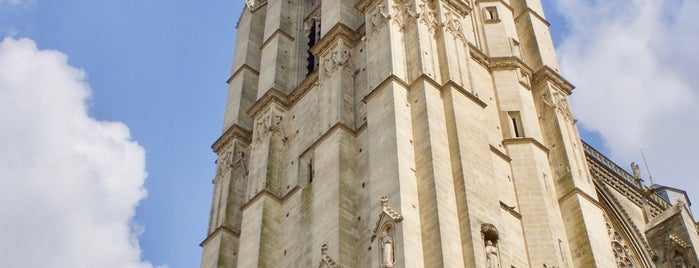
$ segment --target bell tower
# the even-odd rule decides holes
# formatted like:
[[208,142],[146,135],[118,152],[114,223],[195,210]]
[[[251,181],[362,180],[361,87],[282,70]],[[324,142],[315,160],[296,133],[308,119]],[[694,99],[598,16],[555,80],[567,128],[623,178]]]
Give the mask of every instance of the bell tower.
[[237,37],[222,135],[212,146],[218,157],[209,228],[203,247],[201,267],[605,267],[614,261],[603,214],[567,98],[574,88],[561,75],[540,0],[248,0],[237,25]]

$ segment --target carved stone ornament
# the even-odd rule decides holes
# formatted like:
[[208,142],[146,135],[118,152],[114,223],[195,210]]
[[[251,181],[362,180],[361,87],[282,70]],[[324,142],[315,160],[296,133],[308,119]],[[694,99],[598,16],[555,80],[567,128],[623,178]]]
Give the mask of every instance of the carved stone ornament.
[[376,10],[369,18],[369,25],[371,26],[370,33],[368,34],[372,34],[377,31],[385,25],[387,21],[391,19],[391,15],[387,12],[386,7],[385,5],[381,4],[379,5],[378,5]]
[[244,175],[242,176],[247,176],[249,172],[248,170],[246,156],[245,152],[241,151],[240,152],[236,152],[234,157],[233,152],[226,152],[219,157],[216,161],[217,167],[216,179],[222,178],[226,174],[231,170],[235,171],[239,171]]
[[286,135],[282,126],[283,117],[279,115],[268,115],[263,119],[256,123],[255,129],[256,133],[255,142],[258,142],[269,135],[277,136],[281,137],[282,141],[285,143],[288,138]]
[[616,231],[612,227],[605,217],[606,225],[608,234],[611,241],[612,250],[616,261],[617,267],[631,268],[635,267],[631,259],[631,255],[628,246],[620,234]]
[[573,116],[567,99],[567,95],[563,93],[559,90],[556,89],[550,94],[545,93],[541,95],[541,100],[545,105],[555,109],[564,117],[566,121],[575,122],[575,118]]
[[351,61],[351,52],[343,47],[336,47],[328,56],[323,59],[320,81],[322,82],[330,77],[338,70],[344,71],[348,71],[354,76],[354,69],[353,65]]
[[398,2],[392,6],[394,13],[391,15],[393,23],[399,27],[399,31],[403,31],[408,23],[411,21],[411,18],[415,19],[418,18],[418,14],[413,10],[413,4],[404,3],[408,1],[403,0],[403,4]]
[[321,261],[319,267],[320,268],[339,268],[339,267],[333,259],[329,256],[327,252],[328,248],[327,244],[323,244],[321,247]]
[[431,0],[421,0],[421,3],[419,5],[420,8],[419,21],[428,27],[428,30],[433,34],[440,28],[444,26],[438,17],[434,4]]
[[249,169],[248,171],[246,156],[245,152],[236,152],[236,157],[233,161],[231,167],[232,168],[241,172],[246,177],[249,173]]
[[455,15],[451,12],[445,12],[445,19],[444,26],[447,31],[448,32],[452,34],[457,40],[461,40],[465,45],[466,43],[466,39],[463,33],[461,22],[461,18],[457,15]]
[[258,8],[263,5],[267,3],[267,0],[246,0],[246,4],[248,8],[252,11],[256,10]]
[[216,179],[218,179],[222,177],[231,169],[233,161],[232,158],[232,152],[228,151],[230,152],[225,152],[219,156],[220,157],[216,160],[217,170],[216,175]]

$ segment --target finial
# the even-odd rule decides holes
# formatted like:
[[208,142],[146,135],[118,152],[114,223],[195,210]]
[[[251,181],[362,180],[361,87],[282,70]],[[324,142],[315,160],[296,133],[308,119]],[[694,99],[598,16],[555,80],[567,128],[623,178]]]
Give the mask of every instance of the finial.
[[381,203],[383,207],[387,207],[388,203],[388,200],[386,196],[382,196],[380,200]]

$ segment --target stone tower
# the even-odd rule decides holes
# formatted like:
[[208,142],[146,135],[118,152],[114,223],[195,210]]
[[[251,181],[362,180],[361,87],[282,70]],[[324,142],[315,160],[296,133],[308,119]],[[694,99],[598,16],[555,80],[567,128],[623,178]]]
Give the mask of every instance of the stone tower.
[[[606,209],[614,204],[632,206],[616,188],[600,188],[606,181],[593,175],[588,164],[592,150],[583,149],[567,99],[573,88],[559,73],[557,60],[540,0],[248,0],[237,26],[237,37],[222,135],[212,146],[218,157],[209,229],[203,248],[202,267],[614,267],[620,262],[610,230],[627,229],[650,222],[648,212],[656,208],[656,215],[673,208],[659,200],[638,203],[629,220]],[[653,262],[653,251],[644,238],[622,232],[617,240],[633,245],[629,259],[638,267]],[[651,195],[640,182],[628,184],[643,199]],[[600,189],[608,191],[611,200],[606,203],[599,198]],[[678,227],[693,221],[685,216],[678,216]],[[616,172],[608,178],[624,181]],[[697,235],[689,231],[686,240]]]

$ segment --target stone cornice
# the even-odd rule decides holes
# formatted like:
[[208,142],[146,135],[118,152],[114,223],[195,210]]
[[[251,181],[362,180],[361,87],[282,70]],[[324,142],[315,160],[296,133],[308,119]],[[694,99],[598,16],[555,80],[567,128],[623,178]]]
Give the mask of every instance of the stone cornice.
[[281,198],[276,196],[276,195],[265,189],[264,189],[260,191],[254,196],[239,208],[241,209],[239,210],[243,211],[251,205],[251,204],[265,196],[266,196],[280,204],[282,204],[287,200],[295,193],[299,190],[301,189],[301,187],[297,185],[289,191],[282,197]]
[[575,195],[577,195],[581,196],[589,202],[601,209],[602,209],[602,207],[598,200],[581,189],[577,187],[574,188],[562,196],[558,199],[559,204],[563,202],[569,198]]
[[533,74],[533,70],[525,63],[519,58],[514,56],[508,57],[493,57],[489,58],[488,62],[488,66],[491,71],[504,70],[522,69],[530,75]]
[[454,10],[458,12],[463,16],[466,16],[473,10],[471,6],[467,5],[469,4],[464,1],[456,0],[447,0],[442,2],[446,4],[449,6]]
[[468,45],[471,58],[481,65],[486,68],[489,68],[489,57],[474,45],[473,44],[469,42]]
[[360,38],[360,36],[357,32],[346,25],[340,22],[338,22],[324,35],[321,38],[310,50],[314,55],[319,56],[320,52],[324,51],[333,45],[334,41],[341,39],[346,41],[350,46],[354,46]]
[[451,88],[459,92],[470,99],[475,103],[484,109],[488,105],[476,96],[470,92],[469,92],[457,83],[451,80],[447,81],[444,85],[439,84],[439,83],[427,75],[423,74],[416,78],[409,84],[395,75],[392,74],[383,81],[362,99],[365,104],[382,89],[391,82],[395,82],[399,84],[407,90],[411,90],[417,83],[422,82],[426,82],[432,85],[438,89],[442,92],[448,88]]
[[562,90],[567,94],[570,95],[575,87],[561,76],[559,73],[553,70],[549,66],[544,66],[533,74],[532,83],[534,89],[542,82],[546,81],[552,83]]
[[[355,137],[356,137],[358,133],[359,132],[354,130],[350,127],[345,124],[341,123],[338,122],[329,129],[322,135],[302,153],[299,155],[305,155],[312,150],[313,150],[319,146],[323,141],[329,137],[335,132],[341,130],[342,130]],[[363,126],[365,125],[364,123]]]
[[392,82],[395,82],[399,84],[405,88],[409,88],[409,85],[404,81],[400,78],[395,75],[396,74],[392,74],[383,81],[366,95],[362,98],[362,102],[366,104],[372,98],[381,90],[386,87],[386,86]]
[[363,13],[365,13],[368,8],[375,5],[376,3],[382,1],[380,0],[360,0],[355,6],[356,9]]
[[226,82],[226,83],[230,84],[231,81],[244,70],[247,70],[252,73],[258,76],[259,76],[259,71],[256,70],[247,64],[244,64],[238,68],[229,78]]
[[218,154],[220,150],[226,147],[232,140],[236,139],[250,145],[252,135],[251,131],[245,129],[237,124],[234,124],[226,130],[212,145],[213,151]]
[[523,138],[516,138],[504,139],[502,142],[503,145],[518,144],[530,144],[534,145],[538,148],[540,149],[547,154],[549,153],[549,149],[544,145],[537,140],[533,138],[527,137]]
[[285,32],[280,29],[278,29],[270,35],[263,43],[260,47],[260,50],[262,50],[275,38],[279,36],[283,36],[289,40],[290,41],[294,41],[295,39],[289,34]]
[[484,3],[499,3],[509,10],[514,16],[514,10],[511,5],[506,2],[503,0],[476,0],[477,4]]
[[449,80],[443,87],[443,89],[450,87],[461,93],[463,95],[467,97],[482,108],[488,107],[487,106],[487,104],[481,100],[480,99],[479,97],[470,92],[469,92],[460,85],[455,82],[451,80]]
[[314,71],[307,76],[288,96],[287,102],[289,105],[289,109],[298,102],[298,100],[313,88],[317,84],[318,80],[318,72]]
[[492,145],[490,145],[490,150],[504,160],[508,162],[511,162],[511,158],[508,156],[503,152],[494,146]]
[[240,238],[240,233],[234,231],[224,226],[220,226],[222,227],[218,227],[215,231],[208,235],[206,239],[199,244],[200,247],[205,247],[207,243],[208,243],[221,233],[225,233],[233,236],[237,238]]
[[276,103],[285,109],[289,109],[289,105],[287,96],[280,91],[274,88],[270,88],[262,97],[258,99],[254,105],[248,110],[248,114],[251,118],[255,118],[257,115],[259,113],[271,103]]
[[300,83],[289,95],[285,95],[280,91],[274,88],[272,88],[265,93],[248,111],[248,115],[254,118],[271,103],[276,103],[287,110],[291,109],[300,99],[304,95],[317,85],[318,76],[318,72],[316,71],[307,76],[305,80]]

